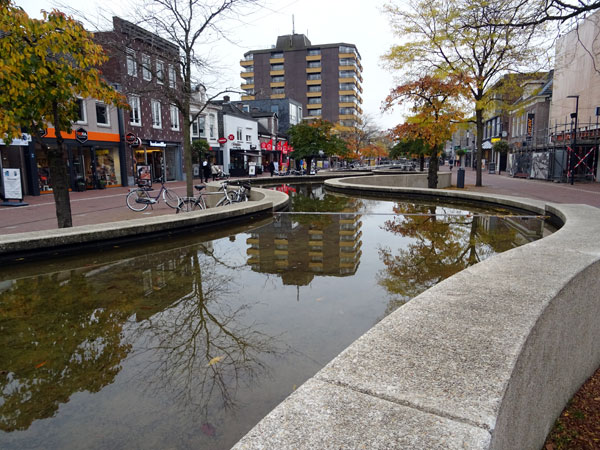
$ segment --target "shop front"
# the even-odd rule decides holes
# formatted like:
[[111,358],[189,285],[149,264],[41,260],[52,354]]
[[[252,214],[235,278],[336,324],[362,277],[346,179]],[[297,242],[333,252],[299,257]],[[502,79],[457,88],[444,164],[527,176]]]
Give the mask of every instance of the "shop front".
[[[34,171],[33,160],[29,151],[29,146],[31,142],[31,136],[24,134],[19,138],[12,140],[8,146],[0,139],[0,170],[5,169],[16,169],[21,179],[22,191],[24,195],[33,195],[33,187],[30,181],[32,177],[31,174]],[[0,178],[0,193],[3,197],[3,187]]]
[[161,142],[150,141],[147,145],[144,145],[134,150],[135,166],[149,166],[151,169],[151,176],[153,181],[157,181],[162,178],[166,181],[182,180],[182,150],[180,145]]

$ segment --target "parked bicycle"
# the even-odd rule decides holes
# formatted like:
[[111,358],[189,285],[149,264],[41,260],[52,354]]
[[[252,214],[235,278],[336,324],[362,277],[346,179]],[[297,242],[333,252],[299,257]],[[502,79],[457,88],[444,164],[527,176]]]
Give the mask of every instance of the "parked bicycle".
[[199,210],[203,210],[207,208],[203,192],[201,191],[207,186],[203,185],[194,185],[194,187],[198,192],[197,197],[182,197],[179,204],[176,212],[187,212]]
[[[250,191],[251,187],[250,183],[246,182],[232,183],[226,181],[221,183],[219,190],[223,192],[223,197],[218,201],[216,205],[217,207],[239,202],[247,201],[249,200],[248,195]],[[237,186],[237,189],[230,189],[230,185]]]
[[128,193],[126,199],[126,204],[131,210],[136,212],[143,211],[150,205],[151,206],[158,203],[162,194],[163,201],[171,208],[177,209],[180,203],[180,198],[173,192],[168,189],[164,184],[164,180],[161,176],[158,181],[161,183],[161,187],[155,197],[150,195],[151,187],[139,186]]

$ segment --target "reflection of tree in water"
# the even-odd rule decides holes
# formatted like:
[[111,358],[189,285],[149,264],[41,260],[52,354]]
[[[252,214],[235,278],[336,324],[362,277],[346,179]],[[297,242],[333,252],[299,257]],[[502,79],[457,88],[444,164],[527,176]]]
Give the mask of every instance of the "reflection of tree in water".
[[262,357],[275,353],[274,339],[260,332],[255,324],[245,325],[240,322],[249,304],[234,307],[221,300],[232,292],[234,280],[232,275],[225,275],[216,268],[225,266],[229,269],[234,269],[233,265],[221,260],[205,248],[202,253],[192,249],[185,255],[190,264],[185,276],[191,280],[191,290],[167,309],[143,322],[131,338],[135,340],[141,337],[144,342],[136,356],[148,356],[142,372],[155,374],[150,389],[159,391],[168,390],[176,402],[187,407],[198,408],[206,419],[212,402],[216,408],[231,408],[236,406],[236,391],[240,384],[250,384],[260,375],[265,376],[269,371]]
[[[5,290],[0,290],[0,429],[7,432],[28,429],[35,420],[54,417],[61,403],[67,403],[73,393],[85,391],[94,393],[114,382],[125,358],[135,358],[133,351],[143,345],[146,352],[154,352],[148,358],[160,372],[162,383],[188,404],[207,406],[209,401],[220,395],[226,407],[234,405],[235,390],[241,381],[249,382],[267,369],[260,357],[261,352],[273,352],[272,340],[249,326],[239,324],[247,305],[232,308],[222,302],[223,296],[233,287],[231,278],[217,274],[217,265],[225,272],[238,268],[218,259],[206,246],[195,246],[128,259],[115,263],[26,278],[4,284]],[[132,336],[127,329],[137,330]],[[142,373],[148,380],[150,373]]]
[[93,288],[83,273],[72,273],[61,279],[57,274],[15,281],[10,289],[0,294],[0,429],[7,432],[28,429],[34,420],[51,417],[55,414],[61,403],[67,402],[73,393],[82,391],[97,392],[107,385],[113,382],[120,369],[120,363],[129,351],[129,347],[121,343],[122,325],[130,314],[125,300],[115,296],[113,301],[106,302],[93,294]]
[[388,307],[388,314],[407,301],[448,277],[496,253],[507,250],[515,246],[516,231],[499,220],[488,220],[484,227],[483,218],[472,214],[458,217],[444,215],[450,208],[403,203],[395,206],[394,211],[398,216],[385,222],[383,230],[412,239],[405,249],[398,249],[396,256],[388,246],[379,249],[380,257],[386,268],[379,275],[379,283],[394,297]]

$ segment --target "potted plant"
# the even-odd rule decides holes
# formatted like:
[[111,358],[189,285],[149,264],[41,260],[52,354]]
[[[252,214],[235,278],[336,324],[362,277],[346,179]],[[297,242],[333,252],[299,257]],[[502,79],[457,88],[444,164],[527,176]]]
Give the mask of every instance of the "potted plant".
[[104,179],[99,179],[98,182],[98,188],[101,189],[105,189],[106,187],[107,181]]
[[76,190],[79,192],[85,191],[86,189],[86,184],[84,179],[82,178],[78,178],[76,181]]

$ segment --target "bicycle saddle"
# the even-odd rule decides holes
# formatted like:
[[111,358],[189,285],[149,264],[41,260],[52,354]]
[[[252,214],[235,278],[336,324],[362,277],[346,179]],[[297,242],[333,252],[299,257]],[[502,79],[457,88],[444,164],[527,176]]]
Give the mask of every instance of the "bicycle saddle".
[[194,188],[199,191],[200,191],[206,187],[205,185],[194,185]]

